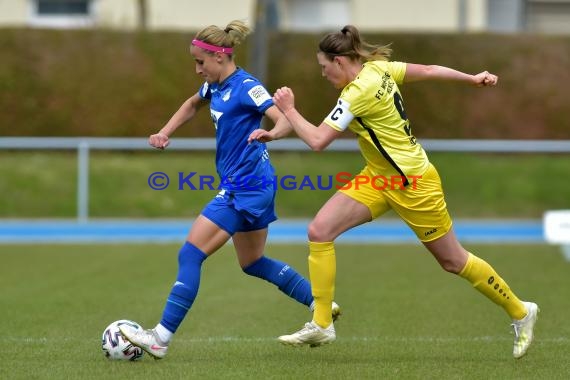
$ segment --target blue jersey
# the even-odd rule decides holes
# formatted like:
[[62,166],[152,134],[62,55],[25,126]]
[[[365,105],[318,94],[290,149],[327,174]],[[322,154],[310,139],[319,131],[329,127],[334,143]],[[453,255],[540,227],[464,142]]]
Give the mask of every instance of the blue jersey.
[[272,97],[257,79],[243,69],[239,68],[221,83],[203,84],[199,91],[200,98],[210,100],[210,113],[216,129],[216,168],[222,182],[252,176],[259,178],[272,178],[274,174],[266,148],[265,144],[256,141],[248,144],[247,139],[251,132],[260,127],[264,112],[273,105]]

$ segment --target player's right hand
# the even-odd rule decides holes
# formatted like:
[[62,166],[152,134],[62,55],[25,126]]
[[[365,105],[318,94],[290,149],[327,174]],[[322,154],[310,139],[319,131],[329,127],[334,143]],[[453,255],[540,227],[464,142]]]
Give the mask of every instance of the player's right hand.
[[159,149],[164,149],[169,145],[170,141],[168,136],[162,133],[156,133],[158,134],[154,134],[149,137],[149,144],[153,147]]
[[290,88],[286,87],[281,87],[274,93],[273,100],[274,104],[277,105],[281,112],[285,114],[286,112],[295,107],[294,100],[294,96],[293,92]]

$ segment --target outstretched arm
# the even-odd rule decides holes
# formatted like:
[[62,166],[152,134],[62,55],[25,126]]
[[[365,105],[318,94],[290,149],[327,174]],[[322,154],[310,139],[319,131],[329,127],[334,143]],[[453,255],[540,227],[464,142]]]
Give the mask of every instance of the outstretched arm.
[[323,123],[318,127],[309,122],[295,109],[294,102],[294,95],[291,89],[287,87],[282,87],[275,92],[273,100],[286,117],[298,136],[314,151],[319,151],[323,150],[333,141],[341,135],[341,132],[334,129],[325,123]]
[[464,73],[460,71],[443,66],[414,64],[408,63],[406,66],[406,73],[404,79],[404,83],[427,80],[436,80],[459,81],[474,85],[478,87],[489,86],[495,86],[498,81],[498,77],[495,75],[485,71],[475,75]]
[[196,112],[204,103],[201,97],[196,93],[184,102],[181,106],[174,114],[162,129],[158,133],[154,134],[149,137],[149,144],[154,147],[160,149],[165,149],[169,144],[169,137],[181,126],[192,118]]

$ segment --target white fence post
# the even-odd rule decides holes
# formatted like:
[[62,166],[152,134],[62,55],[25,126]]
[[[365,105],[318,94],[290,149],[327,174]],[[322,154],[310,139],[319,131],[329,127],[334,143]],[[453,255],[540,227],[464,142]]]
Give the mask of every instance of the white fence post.
[[78,145],[78,161],[77,184],[77,221],[83,223],[88,221],[89,213],[89,150],[90,148],[88,142],[83,140]]

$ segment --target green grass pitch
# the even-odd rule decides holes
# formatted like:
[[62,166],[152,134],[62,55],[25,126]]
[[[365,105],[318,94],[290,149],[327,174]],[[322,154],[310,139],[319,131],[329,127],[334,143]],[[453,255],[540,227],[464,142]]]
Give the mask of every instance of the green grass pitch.
[[[111,321],[130,318],[149,328],[159,320],[165,299],[175,278],[178,245],[0,245],[0,308],[2,312],[0,335],[0,379],[105,379],[110,378],[227,379],[312,378],[344,379],[567,379],[570,375],[570,326],[567,322],[570,314],[570,262],[566,262],[557,247],[544,245],[474,245],[466,247],[490,262],[505,278],[521,298],[536,301],[541,308],[535,341],[525,358],[512,359],[512,336],[509,318],[501,309],[488,301],[463,280],[444,272],[420,245],[338,245],[336,301],[341,304],[344,313],[336,325],[338,339],[333,345],[311,349],[280,346],[275,339],[278,335],[295,331],[311,318],[309,311],[282,294],[269,283],[244,275],[239,268],[230,244],[205,262],[199,296],[177,334],[165,359],[158,362],[146,354],[140,362],[111,362],[101,352],[101,333]],[[288,262],[304,274],[308,274],[305,245],[269,245],[266,254]]]

